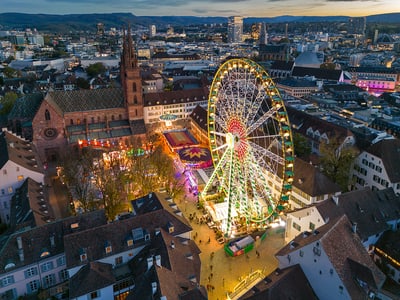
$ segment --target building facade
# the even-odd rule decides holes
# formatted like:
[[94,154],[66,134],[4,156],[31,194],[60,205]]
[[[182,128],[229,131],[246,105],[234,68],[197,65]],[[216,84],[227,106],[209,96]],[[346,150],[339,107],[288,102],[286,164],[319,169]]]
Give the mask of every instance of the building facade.
[[21,187],[21,186],[27,178],[31,178],[39,183],[44,183],[44,171],[43,167],[37,158],[29,142],[16,136],[12,132],[4,131],[0,133],[0,215],[2,223],[10,223],[10,218],[11,200],[17,189]]
[[238,43],[242,42],[243,28],[243,17],[239,16],[232,16],[228,18],[228,43]]

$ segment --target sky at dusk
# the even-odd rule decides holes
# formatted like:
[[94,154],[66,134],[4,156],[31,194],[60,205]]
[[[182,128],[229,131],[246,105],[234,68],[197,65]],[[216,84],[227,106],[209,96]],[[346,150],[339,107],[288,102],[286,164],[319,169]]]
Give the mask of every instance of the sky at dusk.
[[140,16],[225,16],[240,15],[246,17],[269,17],[285,15],[302,16],[330,16],[334,15],[355,16],[365,16],[385,13],[400,12],[400,0],[286,0],[203,0],[199,1],[191,0],[73,0],[1,0],[0,13],[9,12],[56,14],[108,13],[117,12],[125,12]]

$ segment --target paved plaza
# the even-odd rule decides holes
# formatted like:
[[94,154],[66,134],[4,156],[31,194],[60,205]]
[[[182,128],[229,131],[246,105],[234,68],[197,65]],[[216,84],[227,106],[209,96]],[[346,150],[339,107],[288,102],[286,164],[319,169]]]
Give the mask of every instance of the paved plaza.
[[[235,257],[231,257],[226,254],[222,245],[217,242],[214,231],[208,227],[205,223],[199,225],[195,219],[189,222],[193,228],[193,237],[201,251],[200,257],[202,262],[201,273],[201,284],[208,288],[208,295],[210,300],[218,300],[227,299],[227,294],[233,292],[236,286],[251,273],[260,270],[265,276],[277,268],[278,263],[274,255],[284,244],[284,228],[268,229],[267,237],[263,240],[259,239],[255,242],[255,248],[246,254]],[[197,197],[191,196],[177,201],[178,205],[185,216],[189,220],[190,214],[202,215],[202,210],[197,209],[196,205]]]

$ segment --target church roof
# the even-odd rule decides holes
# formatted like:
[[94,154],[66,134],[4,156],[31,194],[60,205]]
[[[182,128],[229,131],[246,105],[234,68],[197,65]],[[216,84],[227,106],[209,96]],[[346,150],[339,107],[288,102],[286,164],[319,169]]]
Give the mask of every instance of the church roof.
[[9,119],[20,118],[26,118],[33,119],[42,102],[44,98],[43,94],[41,93],[36,93],[32,94],[24,95],[24,96],[17,99],[9,115],[8,116]]
[[81,111],[88,111],[117,108],[124,108],[124,98],[122,89],[118,88],[106,88],[104,89],[84,90],[62,91],[50,91],[46,97],[48,101],[53,103],[55,107],[58,107],[61,113],[65,113]]

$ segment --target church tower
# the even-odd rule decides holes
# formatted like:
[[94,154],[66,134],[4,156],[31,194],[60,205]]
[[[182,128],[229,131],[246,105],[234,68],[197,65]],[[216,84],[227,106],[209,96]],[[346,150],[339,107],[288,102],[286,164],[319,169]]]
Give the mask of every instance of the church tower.
[[134,120],[143,119],[143,101],[142,84],[140,70],[137,60],[137,56],[136,51],[133,46],[133,42],[132,38],[130,24],[126,34],[124,29],[123,40],[123,50],[122,54],[120,71],[121,79],[125,100],[125,104],[127,108],[129,117],[130,120]]

